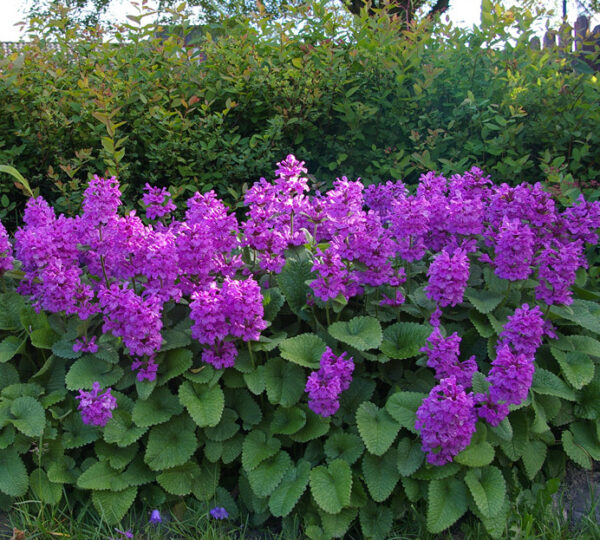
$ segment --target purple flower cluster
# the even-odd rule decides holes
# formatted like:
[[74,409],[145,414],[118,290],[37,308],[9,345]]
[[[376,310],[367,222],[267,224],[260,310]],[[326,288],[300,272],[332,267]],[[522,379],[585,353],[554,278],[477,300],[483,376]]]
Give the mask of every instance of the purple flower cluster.
[[572,242],[554,243],[545,247],[537,259],[539,270],[538,276],[539,284],[535,291],[537,299],[550,305],[555,304],[572,304],[572,293],[570,288],[575,281],[577,269],[585,263],[583,256],[583,243],[581,239]]
[[73,351],[78,352],[96,353],[98,350],[98,346],[96,342],[96,336],[94,336],[88,340],[86,336],[82,336],[81,338],[76,340],[73,346]]
[[320,359],[320,369],[311,373],[308,378],[306,385],[305,390],[309,395],[309,406],[315,413],[325,417],[332,416],[340,407],[339,398],[342,392],[348,389],[352,380],[352,375],[354,368],[353,358],[345,359],[346,351],[339,356],[335,356],[328,346]]
[[492,368],[487,376],[490,383],[489,393],[493,403],[500,403],[513,404],[517,405],[526,399],[532,381],[534,370],[534,366],[532,358],[520,353],[513,352],[508,344],[503,344],[497,350],[497,356],[492,362]]
[[496,238],[495,251],[495,273],[501,278],[513,281],[527,279],[532,270],[531,266],[533,261],[535,239],[534,234],[530,227],[526,223],[522,223],[520,219],[510,219],[505,216]]
[[435,257],[428,270],[429,282],[425,289],[426,295],[441,306],[454,306],[462,302],[469,275],[469,260],[466,251],[462,249],[456,249],[453,254],[444,249]]
[[422,450],[427,453],[427,463],[440,466],[452,461],[453,457],[466,448],[469,444],[475,429],[477,418],[474,406],[475,402],[472,394],[467,394],[461,385],[457,384],[454,376],[441,380],[439,384],[432,389],[428,397],[424,399],[416,414],[417,418],[415,425],[415,429],[419,430],[422,438]]
[[11,270],[13,266],[12,246],[9,239],[8,234],[5,228],[0,221],[0,276],[5,272]]
[[228,518],[229,517],[229,513],[227,511],[224,507],[215,507],[211,509],[210,510],[210,515],[215,519],[220,520],[224,520]]
[[112,417],[112,412],[117,406],[116,398],[112,396],[110,387],[101,394],[101,387],[99,382],[94,382],[90,393],[80,389],[79,394],[76,398],[79,402],[78,408],[81,412],[83,423],[103,427]]
[[147,182],[144,188],[145,193],[142,198],[142,202],[146,207],[146,217],[149,219],[154,219],[161,218],[168,215],[177,208],[171,199],[171,195],[166,188],[152,187]]

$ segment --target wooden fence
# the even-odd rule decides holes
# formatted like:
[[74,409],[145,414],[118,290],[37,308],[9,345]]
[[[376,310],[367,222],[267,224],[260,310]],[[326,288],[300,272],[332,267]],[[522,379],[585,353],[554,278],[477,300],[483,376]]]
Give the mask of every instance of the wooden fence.
[[558,30],[548,29],[541,40],[536,36],[530,40],[530,44],[531,48],[537,50],[558,48],[566,52],[589,54],[596,52],[600,49],[600,24],[595,26],[592,31],[589,18],[584,15],[580,15],[577,19],[573,28],[565,22]]

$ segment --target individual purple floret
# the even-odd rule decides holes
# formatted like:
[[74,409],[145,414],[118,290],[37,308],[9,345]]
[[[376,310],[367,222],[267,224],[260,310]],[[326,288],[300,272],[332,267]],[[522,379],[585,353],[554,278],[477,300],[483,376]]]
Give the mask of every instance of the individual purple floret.
[[309,376],[304,390],[309,394],[309,407],[314,412],[324,417],[333,415],[339,408],[339,398],[341,393],[349,388],[351,382],[354,365],[352,358],[345,359],[345,352],[338,357],[334,355],[331,349],[327,347],[321,358],[319,371],[312,372]]
[[142,198],[142,202],[146,207],[146,217],[149,219],[154,219],[161,218],[169,214],[177,208],[171,199],[171,194],[166,188],[162,187],[162,188],[150,186],[150,184],[146,183],[144,189],[145,193]]
[[495,258],[494,263],[496,267],[495,273],[501,278],[513,281],[526,279],[531,273],[533,260],[535,239],[533,231],[528,225],[523,223],[518,219],[509,219],[505,217],[496,238],[495,253]]
[[236,358],[238,353],[236,346],[233,342],[219,341],[202,352],[202,361],[212,365],[216,369],[222,369],[234,367]]
[[444,338],[441,333],[439,327],[435,327],[432,333],[427,339],[429,346],[421,349],[428,357],[427,366],[435,370],[435,378],[439,380],[454,376],[458,385],[466,389],[471,386],[473,374],[477,371],[477,364],[474,356],[462,362],[459,361],[460,347],[461,339],[456,332],[449,336]]
[[508,416],[509,410],[508,404],[504,403],[497,403],[492,400],[489,392],[487,393],[480,393],[475,395],[475,401],[477,405],[477,413],[479,417],[487,421],[491,425],[495,427],[499,425],[502,420]]
[[138,370],[136,378],[140,382],[144,380],[155,381],[158,368],[158,365],[155,361],[155,356],[151,355],[145,360],[135,360],[132,362],[131,369],[134,370]]
[[210,514],[214,519],[221,520],[228,519],[229,515],[227,511],[224,507],[215,507],[210,510]]
[[422,450],[427,453],[427,460],[430,464],[441,466],[452,461],[453,457],[466,448],[470,443],[472,436],[476,429],[477,416],[474,406],[475,402],[472,394],[466,394],[462,386],[457,385],[454,376],[443,380],[432,389],[428,397],[424,399],[416,414],[417,418],[414,428],[420,431],[422,442]]
[[538,278],[540,283],[535,290],[536,298],[550,305],[555,304],[563,304],[568,305],[572,303],[572,293],[570,289],[576,278],[576,270],[586,262],[583,258],[583,244],[581,240],[562,244],[558,243],[547,246],[537,258],[537,263],[539,267]]
[[441,306],[453,306],[462,302],[469,275],[469,260],[465,251],[461,249],[456,249],[452,255],[446,250],[441,251],[434,259],[428,270],[429,282],[425,289],[427,297],[435,301]]
[[112,418],[112,412],[117,406],[116,398],[111,393],[111,389],[107,388],[105,392],[100,393],[101,387],[99,382],[94,382],[91,392],[80,390],[79,395],[75,397],[79,402],[78,408],[81,412],[83,423],[98,426],[105,426],[108,421]]
[[98,350],[98,346],[96,342],[96,335],[89,339],[85,336],[80,337],[82,338],[76,340],[73,346],[73,351],[77,352],[92,353],[96,353]]
[[134,537],[132,530],[130,529],[126,531],[123,531],[115,528],[115,531],[119,534],[125,538],[129,539],[133,539]]
[[162,519],[160,511],[158,509],[154,509],[151,513],[149,520],[149,523],[155,525],[162,523]]
[[528,304],[523,304],[521,307],[516,309],[514,314],[508,317],[508,321],[499,335],[499,343],[508,343],[513,351],[518,354],[523,354],[527,357],[533,359],[545,333],[545,324],[542,312],[538,306],[530,309]]
[[12,269],[14,260],[12,255],[13,251],[12,246],[9,240],[8,234],[5,228],[0,221],[0,276],[5,272]]
[[600,228],[600,201],[590,202],[585,201],[584,195],[580,195],[576,204],[566,209],[561,215],[561,228],[565,228],[569,233],[572,240],[582,240],[587,243],[595,245],[598,241],[598,235],[596,231]]
[[492,367],[487,378],[490,384],[489,392],[493,402],[519,405],[526,399],[531,385],[534,372],[534,366],[533,359],[523,354],[516,354],[512,352],[508,344],[502,344],[497,349],[497,356],[492,362]]

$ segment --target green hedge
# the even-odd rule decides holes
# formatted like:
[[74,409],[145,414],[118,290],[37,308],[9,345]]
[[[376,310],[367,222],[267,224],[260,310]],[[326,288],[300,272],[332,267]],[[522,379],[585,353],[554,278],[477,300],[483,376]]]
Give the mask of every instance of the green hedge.
[[[269,172],[272,163],[291,152],[304,156],[315,176],[330,182],[341,168],[351,178],[363,173],[365,183],[401,178],[414,182],[421,172],[434,169],[449,175],[477,164],[499,181],[516,182],[566,178],[592,185],[600,176],[600,159],[595,151],[600,138],[599,85],[590,69],[558,51],[532,51],[528,44],[534,19],[527,11],[487,13],[483,28],[466,31],[427,22],[410,31],[401,31],[399,22],[383,13],[377,17],[350,17],[315,3],[292,14],[286,22],[260,18],[231,20],[205,28],[205,39],[200,45],[206,60],[184,46],[180,35],[164,40],[156,39],[156,27],[141,19],[116,29],[110,44],[95,31],[82,32],[65,17],[31,23],[36,38],[22,51],[0,59],[0,163],[14,165],[63,211],[72,212],[79,204],[80,185],[95,171],[114,173],[131,189],[127,197],[133,201],[145,182],[188,186],[191,191],[213,188],[223,197]],[[0,217],[6,219],[16,200],[11,184],[3,179],[2,192],[7,195]]]

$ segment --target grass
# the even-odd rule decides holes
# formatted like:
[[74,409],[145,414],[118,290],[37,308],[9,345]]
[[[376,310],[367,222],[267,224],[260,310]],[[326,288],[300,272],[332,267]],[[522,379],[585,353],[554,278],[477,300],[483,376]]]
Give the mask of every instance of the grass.
[[[500,538],[514,540],[585,540],[600,539],[600,526],[596,520],[596,505],[600,502],[595,493],[589,493],[593,504],[576,524],[563,498],[552,499],[543,491],[523,492],[509,514],[507,524]],[[227,522],[217,522],[207,517],[205,510],[199,505],[190,500],[190,504],[181,507],[180,517],[170,516],[157,526],[148,524],[149,512],[129,513],[122,523],[123,530],[135,530],[135,540],[299,540],[304,538],[296,525],[293,530],[273,532],[266,529],[256,530],[248,525],[236,526]],[[27,500],[15,503],[7,517],[11,532],[5,529],[3,538],[11,538],[13,527],[24,532],[26,540],[41,539],[105,540],[124,538],[102,520],[91,505],[85,506],[75,513],[68,504],[58,507],[43,505],[36,501]],[[439,535],[432,535],[426,531],[425,516],[413,506],[405,514],[402,520],[387,540],[485,540],[490,538],[481,522],[470,515],[463,518],[448,531]],[[357,528],[345,536],[349,540],[362,540]]]

